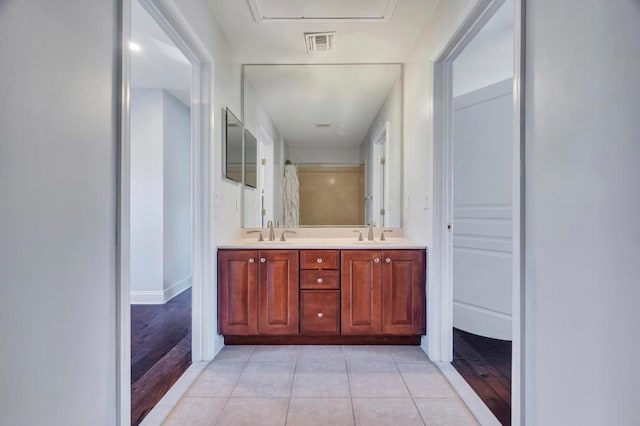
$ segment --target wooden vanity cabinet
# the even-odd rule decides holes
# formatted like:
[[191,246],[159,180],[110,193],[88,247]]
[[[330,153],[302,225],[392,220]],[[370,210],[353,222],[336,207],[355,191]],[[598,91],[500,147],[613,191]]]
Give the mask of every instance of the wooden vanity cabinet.
[[297,250],[265,250],[260,252],[258,296],[259,303],[258,326],[259,335],[298,335],[298,316],[299,302],[298,298],[299,282],[299,263]]
[[219,269],[219,330],[222,335],[248,336],[253,335],[298,335],[298,282],[298,250],[265,250],[261,251],[241,250],[221,250],[218,255]]
[[219,330],[222,335],[236,335],[245,336],[258,334],[258,266],[259,262],[258,251],[252,250],[221,250],[218,254],[218,299],[219,303],[218,308]]
[[343,250],[341,254],[341,319],[342,325],[341,330],[343,335],[370,335],[381,334],[381,284],[380,251],[372,250]]
[[425,330],[425,250],[372,250],[368,249],[348,250],[256,250],[230,249],[218,251],[219,287],[219,329],[227,343],[276,344],[316,343],[335,344],[384,343],[417,344]]
[[425,331],[424,250],[391,250],[387,251],[343,250],[341,279],[342,291],[341,313],[342,319],[342,335],[413,335],[421,334]]

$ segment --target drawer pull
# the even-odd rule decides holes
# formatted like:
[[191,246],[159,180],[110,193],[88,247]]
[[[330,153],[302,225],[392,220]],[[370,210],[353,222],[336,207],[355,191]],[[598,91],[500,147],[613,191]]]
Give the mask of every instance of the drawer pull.
[[391,259],[390,258],[386,258],[385,261],[386,263],[390,263],[391,261]]
[[322,318],[323,317],[323,313],[322,312],[318,312],[317,316],[318,318]]
[[317,283],[322,284],[323,282],[323,278],[318,278],[317,281]]
[[380,259],[379,258],[375,258],[374,261],[374,263],[379,263],[380,261]]
[[251,264],[253,264],[255,261],[255,259],[251,258],[250,258],[248,262]]
[[260,261],[261,263],[265,263],[266,261],[266,259],[265,258],[261,258]]
[[322,258],[318,258],[317,261],[318,265],[319,264],[323,263],[323,259]]

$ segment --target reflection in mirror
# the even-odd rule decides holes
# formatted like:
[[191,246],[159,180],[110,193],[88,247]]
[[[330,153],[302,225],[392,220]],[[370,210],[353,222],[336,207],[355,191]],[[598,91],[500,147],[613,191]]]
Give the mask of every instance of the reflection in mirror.
[[253,134],[247,129],[245,129],[245,185],[253,188],[257,188],[257,141]]
[[223,176],[238,183],[242,183],[242,124],[228,108],[225,111],[225,138],[224,147],[225,151],[223,169]]
[[244,227],[260,227],[271,219],[286,227],[305,226],[362,226],[374,220],[378,226],[401,227],[401,125],[402,73],[400,64],[356,64],[336,65],[314,64],[310,65],[244,65],[244,126],[257,136],[257,152],[246,154],[257,164],[255,189],[244,187],[243,220]]

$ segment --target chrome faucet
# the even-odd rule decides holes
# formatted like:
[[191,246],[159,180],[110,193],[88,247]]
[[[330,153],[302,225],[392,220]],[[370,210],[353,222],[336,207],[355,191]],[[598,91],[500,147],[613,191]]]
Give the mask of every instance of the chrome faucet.
[[275,241],[275,237],[274,224],[272,220],[269,220],[267,224],[267,226],[269,229],[269,236],[268,241]]
[[374,241],[374,228],[376,225],[375,221],[373,220],[371,220],[368,225],[368,233],[367,240],[370,241]]
[[259,234],[258,241],[260,242],[264,241],[263,235],[261,230],[250,230],[252,231],[247,231],[246,235],[247,234],[248,235],[252,234],[257,233]]
[[284,229],[286,230],[283,230],[281,236],[280,241],[286,241],[286,239],[285,234],[287,233],[292,234],[296,234],[296,231],[288,230]]

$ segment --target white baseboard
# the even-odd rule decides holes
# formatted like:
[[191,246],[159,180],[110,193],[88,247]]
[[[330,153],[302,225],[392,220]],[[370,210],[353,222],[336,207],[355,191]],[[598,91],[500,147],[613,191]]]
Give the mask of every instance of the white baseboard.
[[504,313],[454,300],[453,303],[453,326],[461,330],[478,335],[491,338],[505,340],[512,340],[512,316]]
[[191,287],[191,275],[183,279],[176,282],[162,291],[131,291],[130,296],[130,304],[164,304]]
[[217,335],[215,338],[214,343],[213,350],[214,348],[213,358],[215,358],[218,354],[224,347],[225,346],[224,341],[224,337],[221,335]]
[[435,364],[477,420],[481,426],[500,426],[501,424],[495,416],[470,386],[452,365],[446,362],[435,362]]

